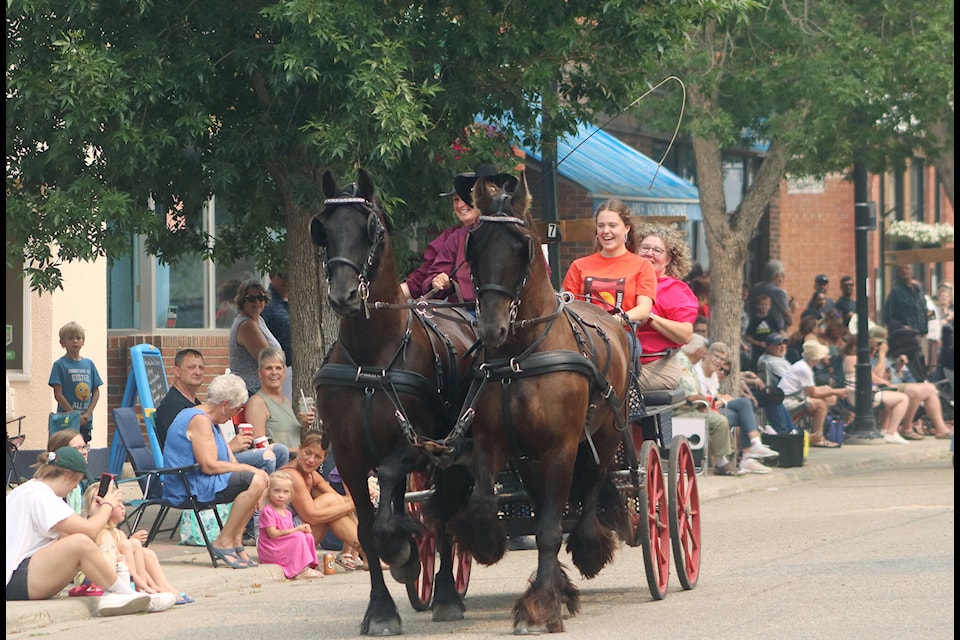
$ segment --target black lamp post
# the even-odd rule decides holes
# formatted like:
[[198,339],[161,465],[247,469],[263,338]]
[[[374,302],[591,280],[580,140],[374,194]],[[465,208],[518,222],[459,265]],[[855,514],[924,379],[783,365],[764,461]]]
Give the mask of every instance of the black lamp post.
[[876,215],[868,201],[868,185],[866,167],[856,162],[853,169],[855,209],[855,254],[857,326],[856,400],[855,405],[856,417],[853,425],[846,430],[844,441],[851,444],[871,444],[884,442],[882,434],[877,429],[872,407],[872,382],[868,328],[869,312],[867,280],[868,276],[867,245],[867,231],[876,228]]

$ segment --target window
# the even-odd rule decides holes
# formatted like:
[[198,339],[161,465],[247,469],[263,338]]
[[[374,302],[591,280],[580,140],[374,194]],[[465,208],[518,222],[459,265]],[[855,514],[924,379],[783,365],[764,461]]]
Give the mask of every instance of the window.
[[[245,279],[259,277],[252,258],[243,258],[230,265],[217,265],[198,256],[184,256],[173,265],[163,264],[155,257],[145,255],[140,247],[142,242],[139,238],[131,238],[132,250],[128,255],[110,261],[108,276],[108,328],[151,332],[165,329],[178,330],[182,329],[201,330],[229,328],[238,310],[233,301],[238,285]],[[216,198],[211,198],[203,207],[200,217],[204,230],[215,238],[217,228],[230,222],[230,212],[216,208]]]

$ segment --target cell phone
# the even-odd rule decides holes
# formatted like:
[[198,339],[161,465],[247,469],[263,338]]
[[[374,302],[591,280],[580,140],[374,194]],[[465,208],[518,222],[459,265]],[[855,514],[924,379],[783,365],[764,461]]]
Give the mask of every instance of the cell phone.
[[102,498],[105,497],[110,488],[112,482],[114,481],[115,477],[113,474],[104,472],[101,476],[98,491],[98,497]]

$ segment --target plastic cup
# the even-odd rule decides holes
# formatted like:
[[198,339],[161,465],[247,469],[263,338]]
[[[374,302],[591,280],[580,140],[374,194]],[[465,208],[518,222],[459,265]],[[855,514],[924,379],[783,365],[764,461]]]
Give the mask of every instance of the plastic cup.
[[248,423],[240,423],[237,428],[237,433],[240,434],[253,436],[253,428],[252,424]]
[[299,400],[299,412],[302,416],[307,413],[313,409],[315,405],[315,399],[311,397],[301,397]]
[[253,440],[253,446],[259,449],[266,448],[269,443],[268,437],[264,436],[260,436]]

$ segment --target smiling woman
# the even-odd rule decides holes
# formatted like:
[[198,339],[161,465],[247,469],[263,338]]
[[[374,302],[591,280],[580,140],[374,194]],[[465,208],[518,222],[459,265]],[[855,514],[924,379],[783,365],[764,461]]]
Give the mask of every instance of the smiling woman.
[[599,206],[595,215],[597,252],[573,261],[562,283],[562,289],[603,308],[612,314],[616,313],[623,323],[622,310],[631,323],[641,323],[646,321],[656,295],[656,279],[650,263],[634,253],[637,245],[629,208],[620,200],[607,200]]
[[245,420],[253,425],[254,437],[268,436],[272,442],[284,444],[289,450],[292,458],[300,447],[302,430],[311,423],[314,415],[312,410],[298,417],[282,392],[283,381],[288,374],[285,354],[280,348],[268,348],[261,351],[258,358],[258,376],[262,387],[248,400],[245,410]]
[[258,375],[258,358],[261,351],[267,348],[281,349],[279,342],[272,334],[261,315],[270,297],[261,282],[255,279],[248,279],[240,284],[234,300],[239,312],[231,327],[229,339],[229,364],[231,372],[241,377],[247,385],[248,391],[251,395],[257,392],[262,384]]

